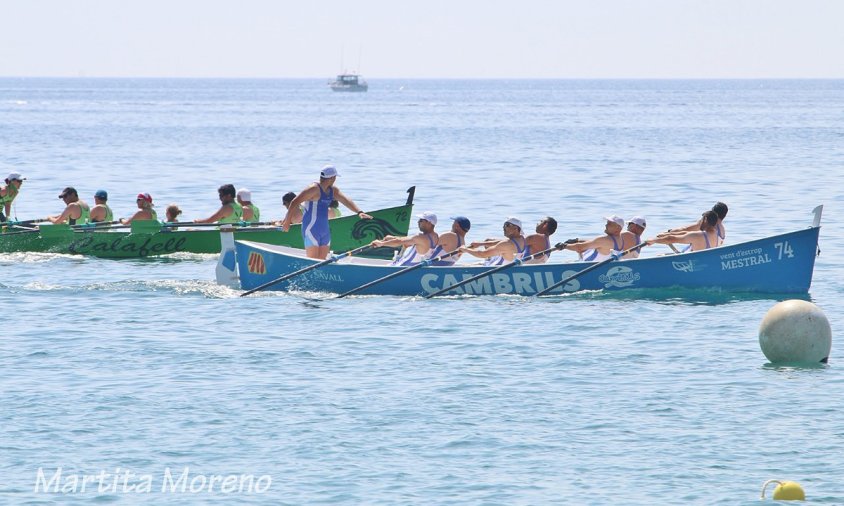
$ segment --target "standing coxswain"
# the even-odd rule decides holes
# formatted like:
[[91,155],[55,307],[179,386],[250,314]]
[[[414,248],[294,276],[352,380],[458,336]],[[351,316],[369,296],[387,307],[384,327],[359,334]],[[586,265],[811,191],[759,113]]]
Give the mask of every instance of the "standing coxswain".
[[0,210],[0,221],[5,222],[10,214],[12,201],[18,196],[22,182],[27,178],[23,178],[20,173],[12,172],[7,177],[5,180],[6,185],[0,188],[0,206],[3,206]]
[[333,165],[326,165],[320,173],[320,180],[310,185],[301,192],[290,202],[287,213],[281,225],[284,232],[288,231],[295,214],[294,210],[300,205],[304,206],[302,221],[302,234],[306,252],[309,258],[323,259],[327,258],[330,248],[329,208],[332,200],[336,200],[354,212],[362,219],[373,219],[370,215],[363,212],[351,199],[347,197],[334,185],[339,173]]

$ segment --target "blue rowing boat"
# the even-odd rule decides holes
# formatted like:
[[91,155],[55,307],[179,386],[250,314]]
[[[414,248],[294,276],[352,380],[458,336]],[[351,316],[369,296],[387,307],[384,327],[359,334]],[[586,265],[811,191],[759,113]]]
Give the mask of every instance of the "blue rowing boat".
[[[741,243],[694,252],[607,262],[560,286],[548,293],[558,294],[589,290],[613,290],[672,287],[755,293],[785,293],[804,294],[809,292],[818,245],[822,206],[817,206],[813,225],[805,229]],[[223,233],[223,250],[217,268],[218,283],[248,290],[319,262],[305,257],[302,250],[241,240],[235,241],[232,235]],[[481,278],[444,293],[444,295],[487,295],[510,294],[529,296],[595,265],[595,262],[550,263],[517,265]],[[384,260],[348,257],[325,265],[267,288],[271,290],[343,293],[402,269],[391,266]],[[425,266],[362,290],[361,295],[425,296],[492,269],[484,266],[459,264],[454,266]]]

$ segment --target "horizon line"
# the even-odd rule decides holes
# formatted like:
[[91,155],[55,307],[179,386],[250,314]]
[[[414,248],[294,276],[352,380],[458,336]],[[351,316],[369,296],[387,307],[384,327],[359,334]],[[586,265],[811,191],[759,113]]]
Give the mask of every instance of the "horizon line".
[[[773,77],[769,76],[759,77],[699,77],[626,77],[622,76],[614,77],[509,77],[505,76],[489,77],[410,77],[406,76],[394,77],[367,77],[360,73],[356,75],[364,76],[368,80],[374,79],[379,80],[519,80],[649,80],[779,80],[844,80],[844,76],[838,77],[819,77],[815,76],[785,77]],[[321,80],[330,79],[330,77],[320,76],[301,76],[295,77],[285,76],[148,76],[83,75],[0,75],[0,79],[190,79],[269,80]]]

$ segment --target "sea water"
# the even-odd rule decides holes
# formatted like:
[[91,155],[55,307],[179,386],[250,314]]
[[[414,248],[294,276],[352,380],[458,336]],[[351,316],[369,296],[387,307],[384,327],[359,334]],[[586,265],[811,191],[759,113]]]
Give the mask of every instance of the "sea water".
[[[249,188],[264,218],[282,218],[281,196],[315,181],[324,163],[338,166],[337,186],[365,210],[401,205],[410,186],[416,186],[415,210],[437,212],[443,230],[457,214],[471,218],[470,241],[499,235],[506,216],[521,217],[528,230],[546,214],[559,220],[555,241],[600,235],[608,214],[647,217],[647,235],[692,222],[719,200],[728,203],[727,240],[732,243],[808,227],[816,204],[825,206],[810,300],[826,311],[834,333],[830,364],[814,368],[772,367],[759,350],[757,328],[767,309],[788,296],[754,296],[706,291],[661,290],[579,294],[538,300],[508,296],[440,299],[361,297],[343,299],[275,293],[246,297],[215,284],[213,254],[120,261],[40,253],[0,254],[0,303],[4,314],[0,358],[0,502],[11,504],[157,503],[254,504],[755,504],[765,479],[797,480],[814,503],[844,503],[844,415],[844,379],[837,336],[844,326],[844,243],[841,238],[844,175],[844,81],[454,80],[371,80],[369,93],[332,93],[324,80],[0,79],[0,168],[27,176],[11,215],[23,220],[61,212],[60,190],[73,185],[90,204],[97,189],[106,189],[116,216],[131,216],[137,192],[150,192],[160,215],[168,203],[179,203],[187,220],[211,215],[218,207],[216,188],[226,183]],[[667,253],[666,246],[653,246],[644,256]],[[572,261],[574,254],[561,251],[553,261]]]

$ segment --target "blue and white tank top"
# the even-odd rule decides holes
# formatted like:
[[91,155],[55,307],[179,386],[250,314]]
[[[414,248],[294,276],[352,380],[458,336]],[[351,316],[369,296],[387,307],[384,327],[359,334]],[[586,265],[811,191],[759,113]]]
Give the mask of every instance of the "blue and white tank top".
[[613,247],[609,254],[603,254],[598,251],[598,249],[593,249],[587,250],[583,252],[583,260],[588,262],[593,261],[601,261],[606,260],[612,257],[612,251],[621,251],[624,249],[620,249],[615,237],[609,236],[613,242]]
[[[456,254],[444,259],[433,262],[432,265],[439,266],[447,266],[454,265],[458,261],[462,254],[457,252]],[[428,258],[436,258],[444,254],[451,253],[444,250],[441,244],[438,244]],[[457,245],[455,250],[464,245],[464,241],[458,233],[457,236]]]
[[[526,257],[525,252],[527,248],[526,239],[523,239],[523,242],[520,246],[517,240],[510,238],[510,240],[516,248],[516,254],[514,255],[514,259],[520,259]],[[494,266],[503,265],[507,262],[503,256],[497,255],[487,259],[483,265],[486,266]]]
[[[638,248],[630,252],[629,252],[625,258],[638,258],[642,248]],[[643,244],[643,242],[641,239],[641,235],[634,234],[635,240],[635,244],[629,247],[635,246],[639,246]],[[623,242],[621,247],[621,251],[628,249],[627,245]]]
[[427,253],[423,254],[418,253],[417,249],[415,244],[405,249],[400,257],[393,261],[391,265],[396,266],[408,266],[416,264],[428,259],[433,258],[438,246],[430,234],[426,234],[430,247]]
[[312,229],[317,230],[328,229],[328,222],[329,208],[331,203],[334,199],[334,194],[333,187],[330,187],[327,192],[317,183],[317,187],[320,192],[320,196],[318,200],[314,201],[308,201],[303,204],[303,221],[302,219],[303,229]]

